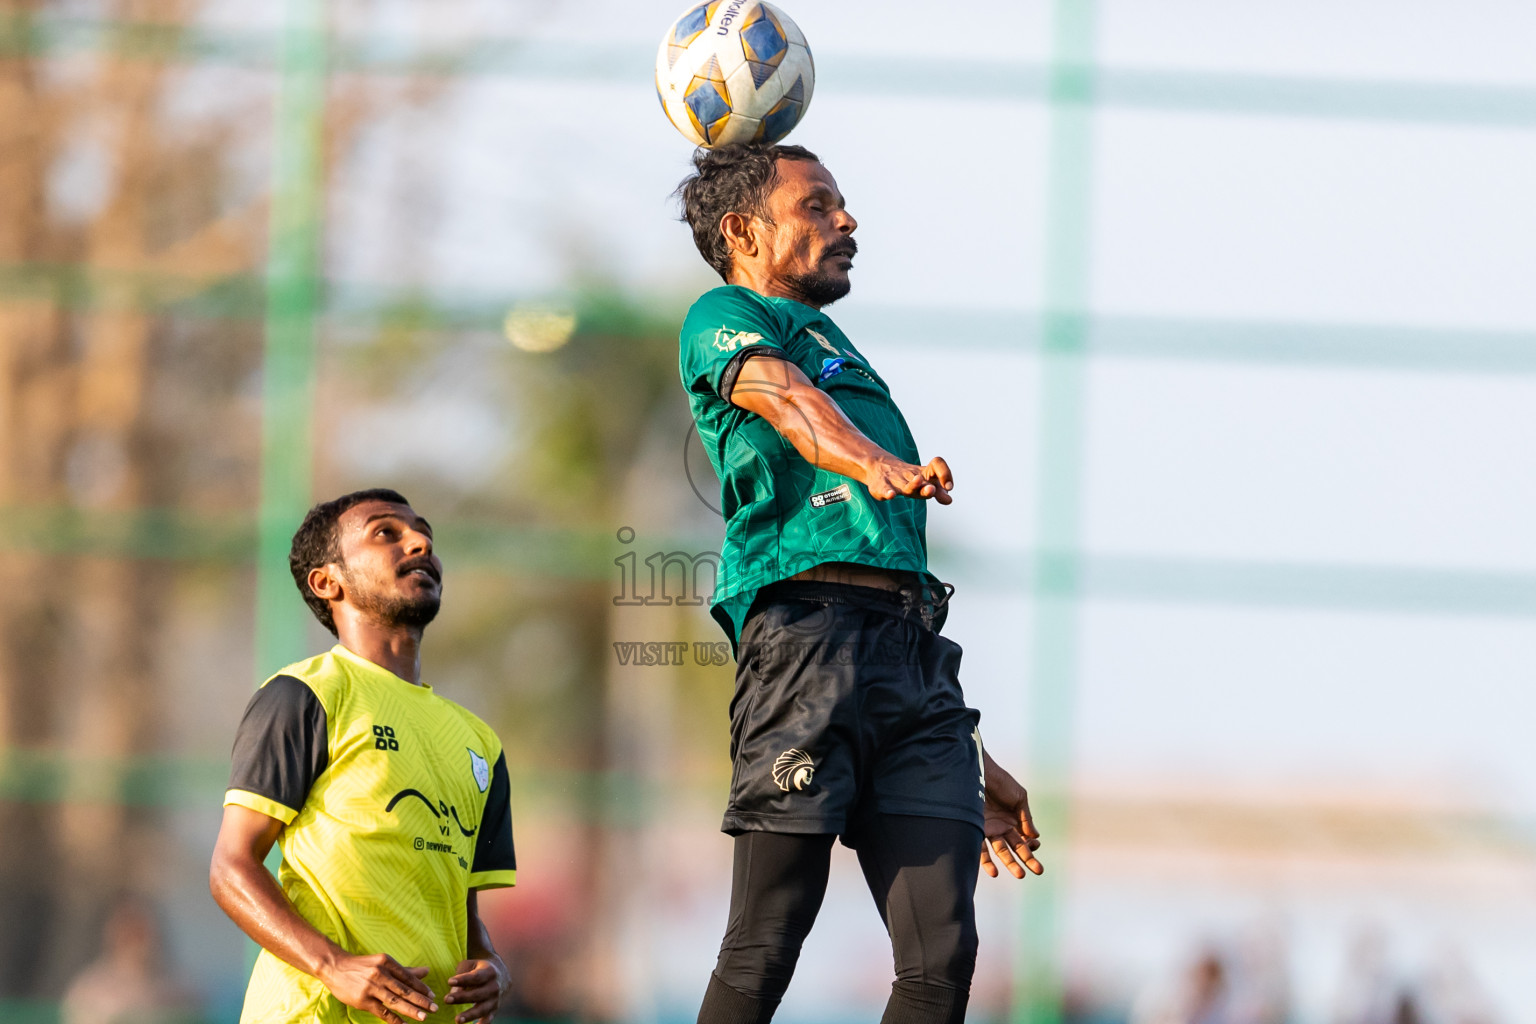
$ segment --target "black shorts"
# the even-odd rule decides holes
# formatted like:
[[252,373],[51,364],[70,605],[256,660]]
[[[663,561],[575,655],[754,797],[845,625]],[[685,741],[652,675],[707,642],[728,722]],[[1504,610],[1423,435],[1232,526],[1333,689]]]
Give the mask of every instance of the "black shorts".
[[957,819],[983,827],[983,802],[979,712],[967,707],[958,680],[961,647],[930,629],[934,607],[921,592],[900,593],[839,583],[788,581],[761,590],[747,616],[740,639],[735,691],[730,710],[733,777],[722,830],[733,835],[749,831],[841,834],[845,844],[856,847],[860,823],[876,813]]

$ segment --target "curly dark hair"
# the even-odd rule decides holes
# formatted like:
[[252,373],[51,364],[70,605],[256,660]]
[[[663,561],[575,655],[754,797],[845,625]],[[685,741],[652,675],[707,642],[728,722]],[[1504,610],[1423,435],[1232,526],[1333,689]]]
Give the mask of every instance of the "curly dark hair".
[[695,172],[680,183],[674,194],[681,202],[684,221],[690,225],[696,246],[705,260],[727,282],[732,263],[731,251],[720,229],[720,222],[725,214],[732,212],[768,220],[766,202],[776,177],[776,161],[780,159],[819,161],[819,157],[802,146],[753,143],[735,143],[711,149],[698,149],[693,158]]
[[372,488],[349,493],[329,501],[317,504],[310,509],[293,537],[289,557],[290,571],[307,605],[323,626],[334,635],[338,633],[328,601],[319,597],[308,587],[307,576],[311,570],[332,563],[343,563],[343,556],[339,545],[338,518],[354,506],[369,501],[382,501],[409,506],[409,501],[397,491],[385,488]]

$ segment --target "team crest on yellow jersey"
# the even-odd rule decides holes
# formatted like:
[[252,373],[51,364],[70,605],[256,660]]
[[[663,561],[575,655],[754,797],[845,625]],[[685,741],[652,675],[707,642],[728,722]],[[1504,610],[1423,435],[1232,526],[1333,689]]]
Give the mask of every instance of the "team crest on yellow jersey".
[[472,749],[466,748],[469,754],[473,776],[480,792],[483,793],[487,791],[490,779],[490,770],[487,760]]

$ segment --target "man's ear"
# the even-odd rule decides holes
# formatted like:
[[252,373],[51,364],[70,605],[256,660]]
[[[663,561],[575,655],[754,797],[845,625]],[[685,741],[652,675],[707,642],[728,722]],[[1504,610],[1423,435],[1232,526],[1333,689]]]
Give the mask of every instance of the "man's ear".
[[721,217],[720,230],[728,246],[735,254],[750,257],[756,256],[758,251],[758,241],[751,219],[737,212],[728,212]]
[[322,567],[312,568],[307,575],[306,582],[312,593],[326,601],[339,599],[344,595],[338,566],[329,563]]

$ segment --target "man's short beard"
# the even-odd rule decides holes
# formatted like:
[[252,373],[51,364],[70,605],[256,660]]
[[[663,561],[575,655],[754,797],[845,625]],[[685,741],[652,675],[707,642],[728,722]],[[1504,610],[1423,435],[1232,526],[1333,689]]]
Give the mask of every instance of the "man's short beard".
[[441,602],[441,593],[410,596],[397,593],[379,594],[352,585],[352,579],[348,580],[353,602],[357,607],[376,622],[387,627],[402,627],[422,629],[433,621],[439,610]]
[[795,299],[808,305],[819,307],[830,305],[848,294],[851,289],[851,282],[846,274],[839,276],[819,270],[810,273],[786,276],[782,281]]

